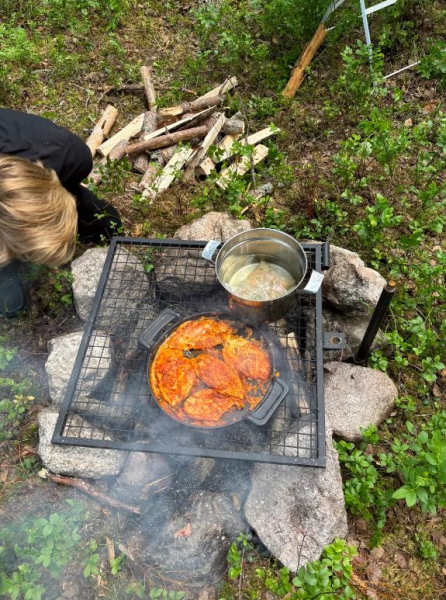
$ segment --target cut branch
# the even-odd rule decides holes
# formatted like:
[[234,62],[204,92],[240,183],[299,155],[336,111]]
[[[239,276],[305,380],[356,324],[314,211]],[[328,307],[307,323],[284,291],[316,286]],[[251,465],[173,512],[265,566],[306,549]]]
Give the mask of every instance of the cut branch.
[[186,162],[194,152],[194,150],[190,148],[182,148],[173,156],[157,179],[153,183],[153,184],[144,191],[142,195],[144,197],[155,199],[158,194],[167,189],[177,176]]
[[265,146],[260,144],[254,148],[254,152],[252,157],[244,157],[239,161],[235,163],[221,172],[220,177],[215,183],[220,187],[225,189],[232,179],[236,176],[242,176],[252,169],[250,168],[265,159],[268,154],[268,148]]
[[145,113],[141,113],[126,126],[109,139],[100,145],[97,150],[100,155],[104,157],[108,156],[110,152],[120,141],[124,140],[128,140],[133,137],[139,134],[141,130],[143,124],[144,118]]
[[214,97],[200,98],[194,101],[184,103],[180,105],[169,108],[164,109],[160,109],[159,113],[164,117],[174,117],[182,115],[188,113],[194,113],[213,106],[217,106],[223,102],[224,98],[223,96],[216,96]]
[[211,90],[198,99],[213,97],[222,95],[229,91],[238,85],[237,78],[233,76],[227,79],[219,86]]
[[140,70],[143,83],[149,107],[149,111],[154,112],[157,110],[156,103],[156,94],[154,86],[151,75],[152,69],[146,66],[142,66]]
[[167,134],[172,131],[183,128],[187,126],[190,126],[208,117],[215,111],[216,107],[210,107],[200,112],[195,114],[189,115],[180,120],[160,128],[155,131],[151,133],[145,134],[142,137],[144,141],[148,141],[160,136]]
[[204,125],[202,126],[196,127],[165,135],[146,141],[139,142],[128,146],[126,150],[127,154],[140,153],[138,152],[148,151],[169,146],[174,145],[182,141],[189,141],[195,138],[204,138],[208,132],[208,127]]
[[118,110],[111,105],[107,105],[107,106],[86,142],[87,146],[90,148],[93,158],[95,155],[97,150],[111,130],[115,122],[118,115]]
[[223,113],[218,116],[206,135],[201,145],[196,149],[194,153],[188,161],[185,177],[188,178],[194,175],[194,168],[199,165],[205,157],[210,147],[220,132],[222,127],[226,120],[224,113]]
[[137,506],[129,505],[107,495],[103,492],[93,487],[92,485],[81,479],[55,475],[45,470],[41,477],[47,479],[53,482],[74,487],[94,498],[100,503],[104,503],[110,506],[128,511],[138,515],[141,514],[141,509]]
[[323,23],[321,23],[315,33],[312,39],[306,47],[296,63],[295,67],[293,69],[289,80],[285,88],[282,93],[283,96],[288,98],[293,97],[300,86],[305,76],[305,70],[310,64],[317,51],[323,42],[327,33],[327,31]]
[[240,135],[244,134],[245,130],[245,124],[243,119],[235,115],[229,119],[227,119],[222,129],[222,132],[229,135]]

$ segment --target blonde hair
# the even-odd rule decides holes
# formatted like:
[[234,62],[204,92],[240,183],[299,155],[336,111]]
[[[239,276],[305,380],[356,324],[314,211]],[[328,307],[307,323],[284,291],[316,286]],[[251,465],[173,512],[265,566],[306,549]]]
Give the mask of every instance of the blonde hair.
[[75,199],[61,184],[55,172],[38,162],[34,163],[22,158],[0,154],[0,267],[4,266],[13,259],[51,266],[58,266],[68,261],[74,255],[77,229],[77,213]]

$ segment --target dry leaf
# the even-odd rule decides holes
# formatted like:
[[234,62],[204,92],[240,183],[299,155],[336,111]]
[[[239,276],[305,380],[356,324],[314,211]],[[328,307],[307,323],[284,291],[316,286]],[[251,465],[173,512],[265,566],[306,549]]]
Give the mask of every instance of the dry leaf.
[[413,126],[413,122],[411,118],[410,118],[408,119],[404,122],[405,127],[406,126],[407,127],[411,127]]
[[174,536],[175,538],[184,537],[188,537],[192,532],[192,528],[190,523],[188,523],[185,527],[175,532]]
[[407,558],[403,552],[397,551],[394,556],[395,563],[402,569],[404,569],[404,570],[408,568],[408,562]]
[[433,395],[437,398],[440,398],[442,394],[440,388],[437,383],[434,383],[432,390]]

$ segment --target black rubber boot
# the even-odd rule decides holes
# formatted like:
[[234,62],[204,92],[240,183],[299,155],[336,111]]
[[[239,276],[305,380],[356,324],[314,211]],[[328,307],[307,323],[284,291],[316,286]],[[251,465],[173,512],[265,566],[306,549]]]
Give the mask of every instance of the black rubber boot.
[[0,270],[0,314],[7,318],[16,318],[20,312],[26,308],[27,300],[26,286],[23,281],[23,263],[14,261]]

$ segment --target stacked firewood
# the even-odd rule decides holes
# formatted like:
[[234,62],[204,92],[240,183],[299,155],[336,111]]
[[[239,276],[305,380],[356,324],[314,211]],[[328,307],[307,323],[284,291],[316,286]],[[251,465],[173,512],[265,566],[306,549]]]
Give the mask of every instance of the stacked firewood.
[[[224,110],[225,95],[238,84],[236,77],[227,78],[222,84],[196,99],[170,108],[157,108],[156,95],[149,67],[141,67],[141,74],[147,98],[149,110],[139,115],[117,133],[106,139],[116,120],[118,112],[113,106],[108,105],[87,141],[93,156],[97,154],[102,157],[90,175],[90,180],[97,185],[101,182],[102,166],[109,160],[119,160],[125,156],[131,160],[133,170],[143,175],[139,185],[143,197],[153,200],[173,183],[180,175],[189,180],[206,177],[216,170],[219,163],[233,160],[232,164],[221,170],[216,180],[217,185],[224,189],[235,175],[241,176],[253,169],[255,165],[266,158],[269,149],[261,143],[280,131],[272,125],[248,136],[243,118],[238,114],[230,118],[226,117]],[[237,149],[241,144],[255,146],[250,158],[237,156]],[[208,156],[211,145],[218,149],[212,157]]]

